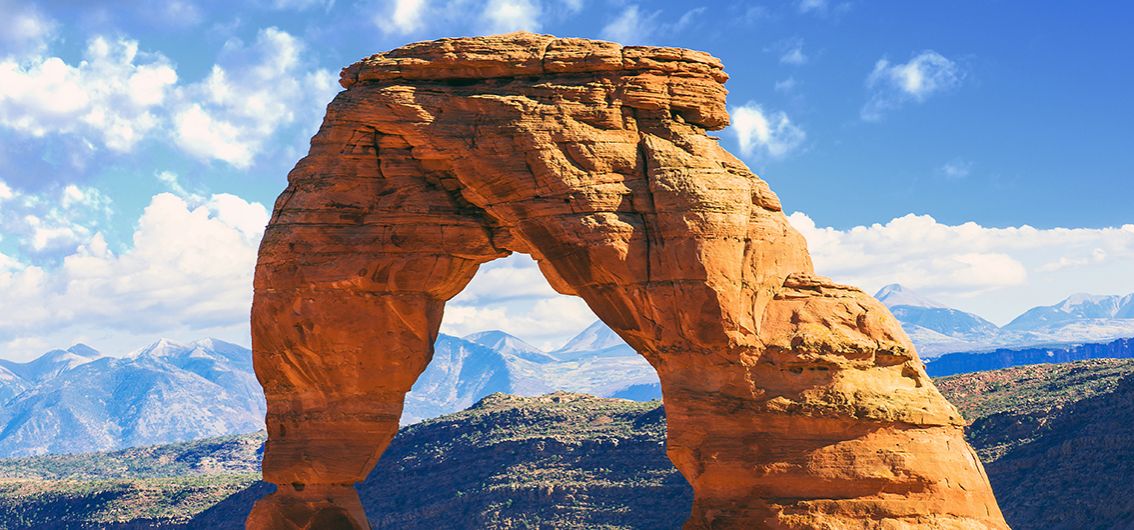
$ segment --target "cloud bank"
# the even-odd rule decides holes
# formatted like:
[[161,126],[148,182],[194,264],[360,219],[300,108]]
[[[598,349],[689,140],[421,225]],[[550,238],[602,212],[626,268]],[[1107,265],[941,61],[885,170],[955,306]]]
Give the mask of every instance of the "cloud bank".
[[794,212],[788,219],[807,239],[817,271],[840,281],[856,285],[872,293],[885,284],[900,283],[954,306],[974,312],[1001,324],[1032,306],[1052,304],[1073,293],[1113,294],[1134,292],[1134,224],[1108,228],[1062,228],[1040,229],[1029,226],[993,228],[970,222],[957,225],[942,224],[929,215],[906,215],[887,222],[841,230],[819,226],[804,213]]
[[84,341],[104,346],[107,340],[128,341],[109,351],[127,351],[158,334],[183,333],[189,338],[207,333],[241,339],[246,335],[252,279],[258,244],[269,215],[265,207],[228,194],[215,194],[199,204],[191,204],[172,193],[155,194],[138,221],[129,246],[117,252],[110,247],[101,232],[68,236],[86,236],[74,250],[61,258],[58,266],[34,265],[12,256],[0,254],[0,313],[6,315],[0,322],[0,336],[5,338],[0,351],[11,358],[42,352],[41,348]]
[[325,69],[305,67],[302,58],[306,47],[296,37],[276,28],[261,29],[254,43],[247,45],[235,38],[225,42],[219,60],[204,80],[183,85],[174,65],[161,54],[142,51],[136,39],[96,37],[90,40],[80,61],[71,65],[59,57],[36,52],[23,57],[11,56],[0,60],[0,126],[28,136],[77,135],[89,145],[121,153],[132,152],[138,143],[150,137],[168,141],[188,154],[206,161],[216,160],[247,169],[283,128],[301,121],[314,129],[326,103],[338,89],[337,78]]

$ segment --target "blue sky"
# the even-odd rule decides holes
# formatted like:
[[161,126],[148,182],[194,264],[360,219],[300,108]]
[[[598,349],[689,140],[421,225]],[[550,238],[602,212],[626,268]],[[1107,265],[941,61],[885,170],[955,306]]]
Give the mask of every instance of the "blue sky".
[[[19,358],[80,340],[117,354],[162,335],[185,340],[209,334],[247,344],[248,281],[266,214],[337,89],[338,69],[366,55],[422,39],[522,30],[709,50],[727,65],[733,126],[719,133],[725,144],[770,182],[810,243],[820,272],[871,290],[895,280],[1001,324],[1032,305],[1051,304],[1074,292],[1123,293],[1134,291],[1134,127],[1130,88],[1134,83],[1134,9],[1123,3],[1001,2],[632,2],[613,0],[439,0],[216,2],[194,1],[89,3],[0,1],[0,11],[11,14],[0,31],[0,313],[0,355]],[[499,327],[544,346],[555,346],[594,318],[579,300],[553,295],[525,257],[491,263],[447,312],[445,331],[460,333]]]

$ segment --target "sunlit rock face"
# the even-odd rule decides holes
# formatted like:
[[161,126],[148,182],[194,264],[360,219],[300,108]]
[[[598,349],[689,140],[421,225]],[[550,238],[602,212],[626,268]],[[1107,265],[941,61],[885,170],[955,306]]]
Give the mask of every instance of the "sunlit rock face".
[[467,284],[481,264],[516,251],[532,255],[555,290],[582,297],[600,318],[653,365],[660,377],[668,421],[668,455],[693,487],[695,500],[686,528],[1006,528],[980,463],[962,437],[963,419],[933,386],[906,335],[885,307],[861,291],[814,276],[804,240],[788,223],[768,185],[706,133],[728,125],[722,64],[704,52],[517,33],[498,36],[430,41],[371,56],[342,71],[342,91],[329,106],[324,123],[281,194],[259,252],[252,319],[255,368],[267,394],[269,439],[263,466],[265,479],[280,486],[277,493],[259,502],[249,519],[249,528],[367,527],[352,484],[366,478],[397,429],[404,396],[430,360],[445,303]]

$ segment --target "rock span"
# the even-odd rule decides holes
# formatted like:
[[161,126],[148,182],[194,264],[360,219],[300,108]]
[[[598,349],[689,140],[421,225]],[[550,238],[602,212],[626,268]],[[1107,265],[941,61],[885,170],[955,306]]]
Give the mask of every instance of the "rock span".
[[519,33],[422,42],[372,56],[342,70],[342,86],[306,156],[292,171],[264,236],[257,265],[252,323],[255,368],[267,394],[269,438],[262,467],[265,479],[278,485],[278,491],[255,505],[248,528],[365,528],[367,523],[353,485],[366,477],[397,430],[404,396],[430,360],[445,302],[463,289],[481,264],[516,251],[531,255],[556,291],[582,297],[597,315],[649,361],[660,375],[668,422],[668,455],[694,488],[695,500],[686,528],[1006,528],[981,465],[962,436],[963,418],[934,388],[907,337],[885,307],[860,291],[814,275],[804,239],[788,223],[770,187],[705,133],[728,125],[722,64],[709,54],[674,48],[621,46],[615,43]]

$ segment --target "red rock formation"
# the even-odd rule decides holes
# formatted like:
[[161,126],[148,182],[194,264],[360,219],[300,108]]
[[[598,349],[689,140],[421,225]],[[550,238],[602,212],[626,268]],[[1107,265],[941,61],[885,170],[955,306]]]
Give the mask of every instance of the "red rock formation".
[[279,491],[256,505],[249,528],[365,527],[365,517],[350,486],[366,477],[397,429],[403,398],[430,359],[445,302],[460,291],[483,263],[516,251],[532,255],[556,291],[582,297],[597,315],[651,362],[661,378],[669,425],[668,453],[696,491],[689,528],[1006,528],[980,463],[962,437],[963,418],[934,388],[907,337],[885,307],[860,291],[814,276],[804,239],[790,227],[770,187],[705,133],[728,125],[721,62],[701,52],[521,34],[417,43],[370,57],[342,71],[342,91],[331,104],[309,153],[292,171],[263,240],[256,274],[253,331],[256,371],[267,393],[269,438],[263,466],[265,479],[279,485]]

